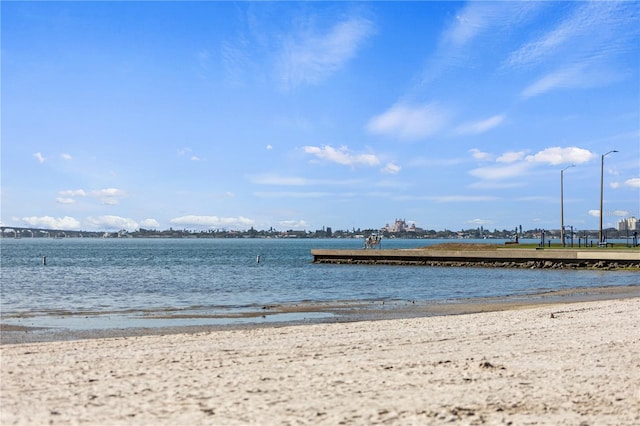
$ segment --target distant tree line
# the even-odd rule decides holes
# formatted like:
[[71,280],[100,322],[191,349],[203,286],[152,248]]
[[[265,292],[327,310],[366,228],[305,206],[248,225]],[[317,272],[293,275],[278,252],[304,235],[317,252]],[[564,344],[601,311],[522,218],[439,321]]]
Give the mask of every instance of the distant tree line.
[[[2,238],[74,238],[78,237],[99,238],[365,238],[375,233],[385,238],[424,239],[513,239],[517,236],[521,239],[539,239],[544,230],[546,239],[560,239],[560,229],[547,230],[539,228],[524,231],[520,225],[511,230],[485,229],[483,226],[455,231],[447,229],[437,231],[418,228],[414,231],[391,232],[384,230],[370,228],[366,229],[355,228],[343,230],[334,230],[329,226],[315,231],[303,230],[277,230],[272,227],[266,230],[257,230],[252,227],[247,230],[212,229],[204,230],[176,229],[159,230],[143,228],[133,231],[122,230],[114,232],[43,230],[35,231],[29,228],[2,227]],[[598,238],[598,230],[579,230],[573,229],[574,238]],[[608,228],[604,230],[607,239],[623,239],[627,236],[625,231],[618,231],[614,228]],[[570,239],[571,230],[565,227],[565,233]]]

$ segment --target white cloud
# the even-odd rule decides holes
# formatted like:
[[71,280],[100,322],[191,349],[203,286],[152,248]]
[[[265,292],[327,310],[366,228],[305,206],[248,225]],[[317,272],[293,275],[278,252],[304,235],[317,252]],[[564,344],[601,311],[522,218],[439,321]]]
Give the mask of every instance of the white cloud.
[[475,189],[504,189],[520,187],[524,186],[526,184],[523,182],[516,182],[512,181],[506,182],[500,182],[493,180],[495,181],[483,181],[475,182],[469,185],[468,184],[468,188]]
[[616,210],[612,212],[611,213],[612,216],[622,217],[626,217],[630,216],[630,213],[628,211],[622,210]]
[[387,163],[381,170],[382,173],[391,174],[396,174],[400,172],[401,168],[401,167],[393,163]]
[[62,218],[56,218],[49,216],[36,217],[37,216],[24,217],[19,220],[28,226],[40,228],[58,230],[81,230],[81,225],[79,221],[72,217],[66,216]]
[[302,177],[290,176],[281,176],[276,174],[266,173],[267,174],[255,175],[248,177],[252,183],[262,185],[289,186],[304,186],[321,185],[342,186],[346,186],[362,184],[364,180],[354,179],[310,179]]
[[98,197],[113,197],[122,196],[125,194],[122,190],[115,188],[105,188],[107,189],[103,189],[92,191],[92,194]]
[[[59,191],[60,199],[67,199],[67,201],[73,199],[74,203],[76,197],[88,197],[97,199],[105,205],[115,205],[119,204],[120,199],[126,196],[126,192],[120,189],[114,188],[107,188],[103,189],[93,190],[86,191],[88,190],[80,189]],[[71,204],[68,201],[67,204]]]
[[624,183],[624,185],[633,188],[640,188],[640,178],[629,178],[631,179],[627,179]]
[[523,151],[515,152],[511,151],[513,152],[508,152],[504,153],[496,159],[497,162],[506,163],[510,163],[522,160],[527,152]]
[[316,84],[326,79],[345,65],[355,54],[357,50],[362,44],[374,31],[373,23],[367,19],[354,17],[338,23],[325,33],[321,33],[311,28],[307,27],[285,38],[280,55],[277,67],[283,87],[287,89],[292,88],[305,84]]
[[493,222],[489,220],[476,218],[465,222],[468,224],[473,225],[485,225],[492,224]]
[[268,150],[272,150],[273,148],[271,144],[267,144],[266,149]]
[[188,227],[220,228],[225,227],[245,229],[254,225],[256,223],[252,220],[241,216],[237,217],[200,216],[196,215],[188,215],[169,220],[172,225],[176,225]]
[[60,204],[73,204],[77,201],[73,198],[58,197],[57,199],[56,197],[56,202]]
[[321,146],[323,147],[311,146],[302,147],[305,153],[313,155],[320,159],[339,164],[353,166],[359,165],[374,166],[378,165],[380,161],[376,155],[372,154],[352,154],[347,147],[343,146],[338,149],[332,147],[328,145]]
[[504,122],[505,116],[503,115],[495,115],[486,119],[474,122],[466,123],[461,125],[456,129],[454,133],[461,135],[470,134],[481,134],[486,132],[498,126]]
[[46,161],[45,157],[40,153],[42,152],[37,152],[32,155],[37,159],[40,164],[44,163]]
[[87,218],[87,222],[95,229],[111,231],[112,230],[120,230],[124,229],[128,231],[133,231],[138,229],[138,223],[132,219],[118,216],[110,215],[102,215],[104,216],[92,217]]
[[188,147],[183,147],[185,148],[178,149],[177,152],[178,157],[187,157],[192,161],[201,161],[204,159],[194,154],[192,149]]
[[620,187],[620,183],[618,182],[611,182],[609,185],[611,188],[616,189]]
[[595,158],[597,156],[588,150],[576,147],[568,147],[564,148],[560,147],[551,147],[553,148],[548,148],[533,155],[527,156],[526,161],[534,163],[545,163],[550,165],[571,164],[581,164],[589,161]]
[[505,152],[495,160],[500,164],[477,168],[470,171],[471,175],[484,180],[499,180],[508,179],[520,176],[526,173],[537,164],[555,165],[566,164],[582,164],[596,157],[596,155],[589,151],[581,148],[573,147],[552,147],[540,151],[533,155],[525,156],[526,150]]
[[367,130],[372,133],[389,136],[404,140],[416,140],[428,137],[436,133],[445,126],[449,119],[449,114],[435,103],[418,105],[412,105],[399,103],[394,105],[387,111],[371,119],[367,125]]
[[116,188],[106,188],[108,189],[95,190],[90,192],[91,196],[98,199],[101,202],[106,205],[115,205],[119,204],[120,198],[124,197],[126,194],[124,191]]
[[280,221],[279,224],[280,225],[285,228],[295,230],[303,230],[309,228],[309,224],[308,224],[303,220],[283,220],[285,221]]
[[288,176],[281,176],[270,174],[264,174],[251,177],[251,181],[256,184],[267,185],[274,185],[297,186],[302,186],[307,185],[311,183],[308,179],[300,177]]
[[334,196],[334,194],[327,192],[317,192],[306,191],[302,192],[288,191],[260,191],[258,192],[254,192],[254,195],[261,198],[321,198],[325,197]]
[[483,161],[488,161],[492,159],[492,155],[486,152],[481,151],[476,148],[474,148],[470,150],[469,151],[476,160]]
[[150,219],[145,219],[140,222],[140,226],[142,227],[154,229],[158,229],[160,226],[159,222],[157,220],[149,218]]
[[496,180],[507,179],[520,176],[527,171],[530,166],[526,163],[520,162],[507,165],[481,167],[474,169],[469,172],[471,175],[485,180]]
[[87,196],[87,192],[81,189],[76,189],[78,190],[71,190],[59,191],[59,195],[63,196],[64,197],[83,197]]
[[450,195],[448,196],[440,196],[432,197],[433,200],[440,203],[459,202],[480,202],[493,201],[498,198],[491,196],[480,196],[458,195]]
[[69,154],[63,153],[62,155],[61,153],[61,158],[65,160],[69,161],[73,159],[71,155]]
[[[627,217],[631,215],[629,211],[623,210],[616,210],[614,211],[605,211],[605,216]],[[595,217],[600,217],[600,211],[598,210],[590,210],[589,209],[588,214]]]

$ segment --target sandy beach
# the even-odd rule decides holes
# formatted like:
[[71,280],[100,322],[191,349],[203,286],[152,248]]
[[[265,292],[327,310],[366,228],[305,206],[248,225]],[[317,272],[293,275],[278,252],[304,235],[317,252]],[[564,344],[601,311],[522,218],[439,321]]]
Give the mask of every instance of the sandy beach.
[[493,312],[420,318],[222,330],[197,333],[139,336],[21,344],[0,345],[1,367],[0,425],[88,424],[93,425],[302,424],[512,424],[625,425],[640,424],[640,297],[624,299],[558,304]]

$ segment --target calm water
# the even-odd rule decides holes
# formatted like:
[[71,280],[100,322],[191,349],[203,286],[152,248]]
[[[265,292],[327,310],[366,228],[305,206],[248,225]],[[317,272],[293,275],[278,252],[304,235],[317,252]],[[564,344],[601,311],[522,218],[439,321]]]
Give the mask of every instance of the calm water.
[[[229,319],[196,318],[168,321],[145,321],[144,314],[176,312],[207,315],[257,311],[264,305],[301,302],[348,301],[439,301],[478,297],[526,294],[542,290],[609,285],[640,285],[640,274],[625,272],[523,270],[515,269],[451,268],[346,265],[314,265],[310,253],[311,248],[361,248],[362,240],[228,239],[2,239],[1,244],[1,309],[3,322],[11,324],[79,328],[116,328],[140,326],[191,325],[229,323]],[[383,248],[415,247],[443,242],[427,240],[384,240]],[[270,321],[293,319],[290,314],[266,318]],[[47,266],[42,265],[42,256],[47,256]],[[262,320],[256,319],[238,319],[234,322]],[[324,314],[305,314],[310,318]]]

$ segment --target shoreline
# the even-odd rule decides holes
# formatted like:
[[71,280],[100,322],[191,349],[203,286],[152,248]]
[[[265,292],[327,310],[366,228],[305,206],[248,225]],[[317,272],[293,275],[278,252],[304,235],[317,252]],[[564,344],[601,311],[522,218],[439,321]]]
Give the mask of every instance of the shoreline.
[[[533,308],[569,303],[577,303],[589,301],[624,299],[640,297],[640,285],[623,286],[583,287],[506,296],[434,301],[416,301],[406,300],[384,301],[341,301],[294,303],[263,306],[260,311],[237,314],[191,315],[178,313],[148,316],[148,321],[175,321],[197,319],[230,320],[216,325],[181,325],[113,328],[83,329],[17,326],[0,322],[0,345],[111,338],[209,332],[209,331],[275,328],[300,325],[340,323],[459,315]],[[271,317],[288,316],[295,319],[278,321],[268,320]]]
[[538,305],[500,311],[428,317],[274,327],[255,327],[176,334],[135,336],[8,345],[0,346],[1,363],[0,380],[0,424],[110,424],[114,425],[231,424],[263,425],[290,424],[522,424],[604,424],[631,425],[640,423],[640,335],[640,297]]

